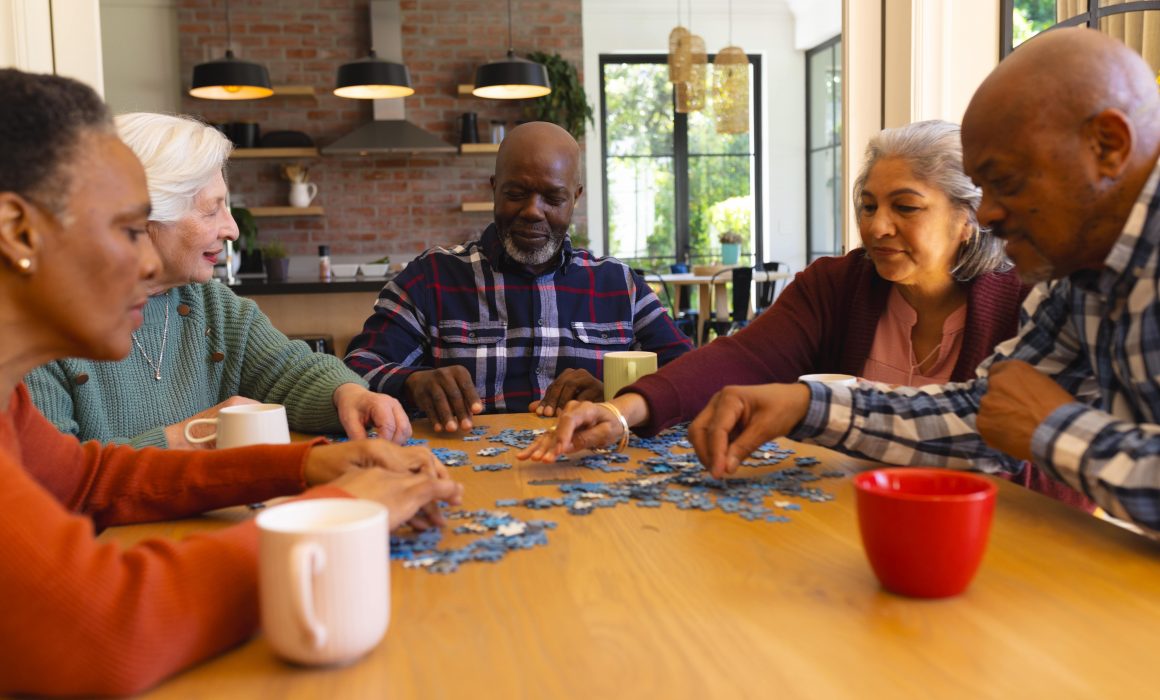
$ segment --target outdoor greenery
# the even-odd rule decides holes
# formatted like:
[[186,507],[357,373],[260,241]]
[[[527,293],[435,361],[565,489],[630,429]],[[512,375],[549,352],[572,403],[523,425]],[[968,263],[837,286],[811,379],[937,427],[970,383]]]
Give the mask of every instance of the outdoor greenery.
[[[680,135],[674,127],[672,89],[665,64],[606,64],[604,74],[606,107],[607,173],[609,254],[634,261],[635,266],[661,270],[676,261],[675,218],[676,214],[674,138]],[[751,148],[749,134],[717,135],[711,113],[701,112],[688,115],[687,138],[689,194],[689,246],[691,262],[707,262],[717,255],[717,235],[726,230],[735,230],[747,240],[752,239],[753,201],[750,190]]]
[[1015,0],[1013,18],[1013,44],[1017,46],[1044,30],[1056,24],[1056,0]]
[[568,62],[558,54],[549,54],[541,52],[531,52],[526,56],[529,60],[543,64],[547,69],[552,90],[549,95],[527,101],[524,114],[530,119],[555,123],[569,131],[578,141],[582,139],[586,131],[586,122],[594,124],[593,112],[575,66]]

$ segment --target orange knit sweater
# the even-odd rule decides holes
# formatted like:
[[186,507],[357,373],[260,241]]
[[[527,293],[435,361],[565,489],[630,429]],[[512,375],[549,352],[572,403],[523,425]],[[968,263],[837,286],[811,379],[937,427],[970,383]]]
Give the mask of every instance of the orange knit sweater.
[[[134,693],[247,639],[257,627],[257,529],[252,522],[180,541],[149,541],[127,548],[94,539],[94,527],[177,518],[216,508],[300,492],[304,488],[303,461],[310,444],[251,447],[225,451],[170,451],[84,443],[62,434],[34,409],[24,385],[19,386],[0,416],[0,693],[30,693],[50,695],[102,695]],[[347,496],[340,488],[324,487],[310,490],[309,496]]]

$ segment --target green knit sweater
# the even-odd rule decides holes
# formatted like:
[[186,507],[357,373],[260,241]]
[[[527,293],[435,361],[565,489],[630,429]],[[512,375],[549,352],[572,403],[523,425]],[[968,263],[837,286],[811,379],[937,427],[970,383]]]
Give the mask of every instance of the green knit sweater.
[[336,387],[346,383],[367,384],[334,356],[312,352],[304,342],[290,340],[273,326],[252,300],[240,298],[224,284],[214,282],[178,287],[149,300],[144,311],[144,323],[134,336],[155,364],[161,351],[167,305],[169,309],[168,334],[159,382],[136,344],[129,357],[116,363],[73,359],[59,360],[34,370],[25,380],[38,409],[61,430],[85,440],[126,443],[136,446],[168,446],[162,430],[235,395],[286,406],[289,424],[293,430],[316,433],[342,431],[332,397]]

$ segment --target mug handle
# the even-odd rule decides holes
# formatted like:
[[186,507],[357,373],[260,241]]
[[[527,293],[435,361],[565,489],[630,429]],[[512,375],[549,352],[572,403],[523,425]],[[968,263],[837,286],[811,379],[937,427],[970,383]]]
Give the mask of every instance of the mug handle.
[[185,439],[192,444],[199,444],[209,442],[217,438],[217,431],[205,437],[193,437],[190,431],[195,425],[204,424],[212,424],[217,425],[219,419],[215,418],[205,418],[201,419],[195,419],[188,422],[183,429]]
[[314,577],[322,572],[326,563],[326,554],[324,549],[315,542],[300,542],[293,547],[290,554],[290,579],[292,583],[292,606],[299,625],[308,635],[311,648],[317,650],[325,644],[328,635],[325,627],[319,620],[314,607]]

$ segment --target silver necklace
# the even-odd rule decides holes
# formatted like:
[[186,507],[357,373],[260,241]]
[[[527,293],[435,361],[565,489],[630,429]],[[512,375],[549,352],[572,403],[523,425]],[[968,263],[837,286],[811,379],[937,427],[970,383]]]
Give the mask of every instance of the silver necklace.
[[135,332],[131,334],[132,340],[152,371],[156,382],[161,380],[161,367],[167,342],[168,329],[170,314],[170,309],[167,300],[165,310],[165,324],[163,330],[161,347],[156,364],[151,359],[137,338]]

